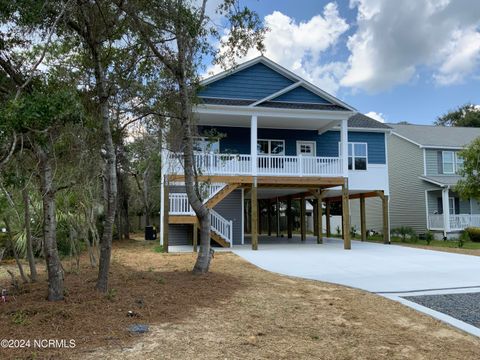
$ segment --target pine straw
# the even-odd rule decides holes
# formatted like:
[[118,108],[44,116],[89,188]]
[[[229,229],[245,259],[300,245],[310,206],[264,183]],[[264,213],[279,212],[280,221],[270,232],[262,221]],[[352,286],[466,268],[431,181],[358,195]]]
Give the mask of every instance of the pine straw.
[[[65,302],[52,304],[45,301],[45,282],[30,286],[28,293],[18,296],[16,303],[0,305],[2,330],[2,338],[53,338],[76,339],[76,349],[36,351],[36,358],[121,359],[241,359],[248,358],[293,359],[480,359],[480,340],[393,301],[357,290],[330,284],[281,276],[261,270],[230,253],[216,253],[210,275],[197,277],[189,273],[194,261],[193,254],[160,254],[152,252],[152,245],[132,242],[115,246],[111,274],[111,288],[117,289],[117,294],[110,300],[93,292],[96,272],[83,265],[80,275],[68,274],[66,280],[68,295]],[[131,323],[150,324],[150,333],[132,336],[125,329]],[[13,326],[11,313],[21,309],[27,313],[27,324]],[[0,353],[0,358],[29,357],[33,351],[13,351]],[[138,312],[141,317],[132,319],[126,316],[128,310]]]

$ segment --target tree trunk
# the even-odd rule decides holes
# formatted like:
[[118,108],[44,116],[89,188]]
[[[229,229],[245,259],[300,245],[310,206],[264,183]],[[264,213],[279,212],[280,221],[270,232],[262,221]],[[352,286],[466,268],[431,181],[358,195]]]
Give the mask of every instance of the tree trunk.
[[17,264],[19,271],[21,277],[23,282],[27,284],[28,280],[25,275],[22,264],[21,263],[14,243],[10,225],[8,219],[4,217],[4,222],[6,227],[9,244],[11,248],[14,255],[15,260]]
[[39,157],[39,164],[41,183],[41,191],[43,203],[43,224],[44,246],[44,254],[47,266],[48,280],[48,301],[54,301],[63,300],[64,282],[64,276],[63,271],[59,257],[57,248],[56,233],[56,216],[55,191],[53,187],[53,172],[48,153],[39,147],[37,147],[37,153]]
[[33,283],[37,280],[37,274],[36,267],[33,250],[30,221],[30,203],[29,198],[28,191],[25,187],[22,191],[23,200],[24,204],[24,216],[25,222],[26,242],[27,258],[29,263],[30,273],[30,278]]

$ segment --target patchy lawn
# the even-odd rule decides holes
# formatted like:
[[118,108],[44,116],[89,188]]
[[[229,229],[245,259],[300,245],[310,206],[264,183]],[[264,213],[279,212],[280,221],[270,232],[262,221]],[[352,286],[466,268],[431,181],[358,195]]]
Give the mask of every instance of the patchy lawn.
[[[157,358],[174,359],[237,358],[308,359],[312,358],[333,359],[480,359],[480,340],[393,301],[358,290],[330,284],[281,276],[258,269],[231,253],[216,253],[211,273],[205,276],[194,276],[190,272],[194,262],[194,254],[157,254],[152,243],[133,241],[114,245],[111,272],[111,291],[107,297],[93,292],[97,270],[89,269],[86,259],[82,259],[81,274],[71,273],[66,274],[67,297],[63,303],[50,303],[45,300],[45,280],[25,287],[25,293],[16,296],[18,301],[0,305],[1,338],[14,339],[75,339],[75,349],[40,350],[36,349],[10,350],[0,349],[0,359],[11,358],[148,359]],[[133,323],[150,324],[150,331],[143,335],[130,335],[125,328]],[[128,310],[135,312],[135,317],[127,317]]]

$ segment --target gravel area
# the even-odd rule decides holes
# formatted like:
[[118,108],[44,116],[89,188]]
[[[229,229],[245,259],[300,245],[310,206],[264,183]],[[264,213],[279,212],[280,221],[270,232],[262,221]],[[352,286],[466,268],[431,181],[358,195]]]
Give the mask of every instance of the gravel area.
[[474,326],[480,328],[480,292],[475,293],[456,294],[434,295],[410,296],[408,297],[403,297],[408,300],[429,308],[443,313],[465,322]]

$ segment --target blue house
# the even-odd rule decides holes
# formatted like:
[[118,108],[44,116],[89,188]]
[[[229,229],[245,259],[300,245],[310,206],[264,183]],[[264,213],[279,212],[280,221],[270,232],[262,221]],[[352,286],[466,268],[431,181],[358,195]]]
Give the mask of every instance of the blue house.
[[[203,184],[205,204],[210,209],[212,242],[220,246],[233,246],[250,243],[254,250],[262,243],[263,236],[259,238],[259,232],[267,229],[271,235],[272,224],[276,224],[276,235],[286,229],[286,237],[300,243],[307,238],[306,221],[307,213],[313,216],[314,232],[318,243],[322,242],[324,222],[327,237],[331,235],[330,216],[331,208],[341,212],[344,249],[351,249],[349,201],[360,199],[361,237],[366,238],[365,217],[365,198],[374,196],[382,198],[384,240],[389,243],[388,206],[388,168],[386,152],[389,127],[356,112],[354,108],[320,89],[265,57],[261,56],[203,81],[199,95],[200,103],[193,109],[199,135],[196,141],[195,163]],[[181,158],[177,152],[164,150],[165,165],[162,176],[163,203],[161,209],[161,242],[167,248],[172,245],[197,244],[197,220],[188,202],[184,188]],[[299,227],[299,235],[295,237],[295,226]],[[292,205],[298,213],[295,217]]]

